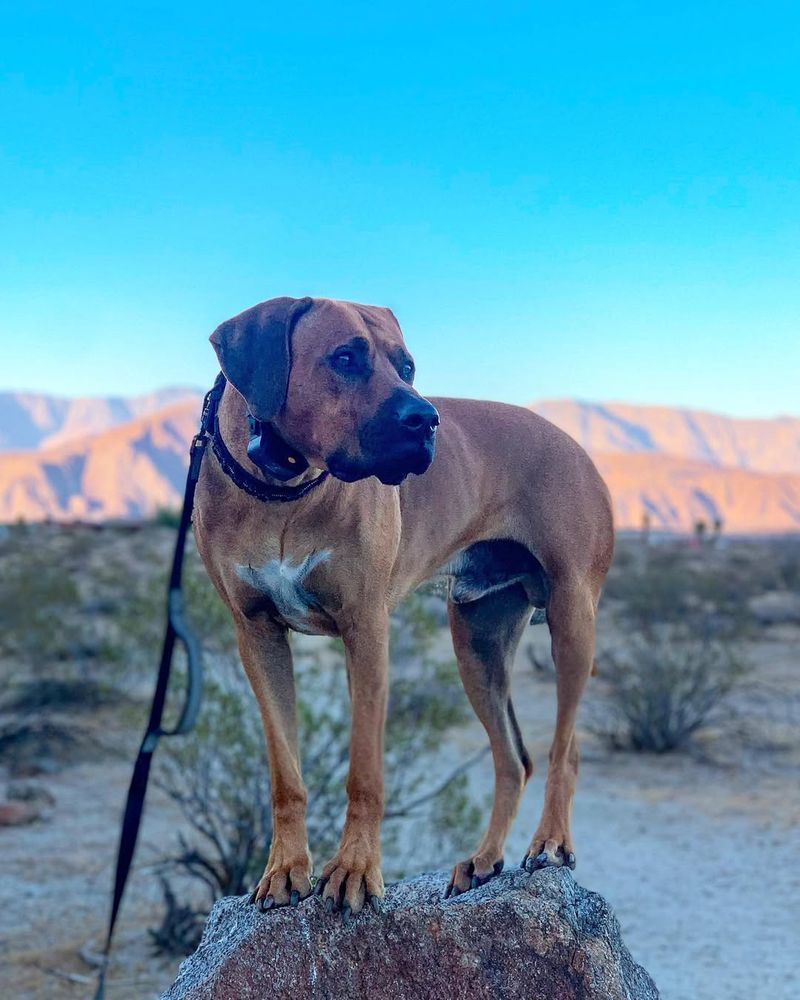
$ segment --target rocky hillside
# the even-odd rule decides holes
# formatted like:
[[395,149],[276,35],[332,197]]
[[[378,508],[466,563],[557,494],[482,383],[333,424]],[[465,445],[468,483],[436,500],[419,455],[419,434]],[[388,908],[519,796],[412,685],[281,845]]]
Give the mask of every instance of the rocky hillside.
[[710,528],[719,517],[728,532],[753,533],[779,533],[800,531],[800,474],[766,474],[739,468],[722,467],[662,454],[620,454],[603,453],[593,456],[612,493],[618,527],[639,529],[646,513],[653,528],[681,532],[690,530],[700,520]]
[[761,420],[733,418],[719,414],[678,408],[557,400],[534,402],[530,407],[568,432],[592,454],[611,489],[618,526],[637,529],[647,515],[653,528],[686,532],[700,519],[709,525],[719,518],[727,530],[750,533],[800,531],[800,418],[782,417]]
[[55,519],[104,520],[110,518],[135,518],[151,515],[158,507],[175,507],[180,504],[187,461],[188,444],[198,424],[200,400],[190,400],[171,405],[98,434],[73,438],[63,444],[34,450],[0,453],[0,521]]

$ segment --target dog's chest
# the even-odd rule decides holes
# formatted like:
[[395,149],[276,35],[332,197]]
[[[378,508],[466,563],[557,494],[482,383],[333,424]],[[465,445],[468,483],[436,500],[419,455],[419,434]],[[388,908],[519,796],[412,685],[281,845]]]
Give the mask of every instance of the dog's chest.
[[309,581],[314,571],[331,558],[331,551],[326,549],[312,552],[298,560],[288,557],[270,559],[259,565],[236,565],[236,574],[270,603],[281,620],[295,631],[311,634],[330,633],[332,623],[325,611],[319,595]]

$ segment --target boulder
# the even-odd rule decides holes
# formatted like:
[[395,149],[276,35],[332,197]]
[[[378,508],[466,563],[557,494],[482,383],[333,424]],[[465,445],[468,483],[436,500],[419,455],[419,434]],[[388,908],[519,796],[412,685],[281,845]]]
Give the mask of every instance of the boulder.
[[548,869],[531,874],[519,870],[505,873],[479,888],[445,901],[446,873],[429,874],[388,886],[382,915],[365,912],[344,925],[339,917],[327,914],[317,898],[306,900],[298,907],[260,914],[244,897],[223,899],[213,907],[198,951],[182,964],[177,980],[161,1000],[237,1000],[241,998],[288,998],[302,1000],[524,1000],[656,1000],[659,994],[650,976],[633,961],[621,938],[619,925],[604,898],[579,886],[568,869]]
[[800,624],[800,594],[789,591],[770,591],[751,598],[748,605],[751,612],[762,625],[792,624]]
[[10,800],[8,801],[0,801],[0,827],[24,825],[34,822],[40,818],[40,812],[37,807],[27,802],[15,801]]

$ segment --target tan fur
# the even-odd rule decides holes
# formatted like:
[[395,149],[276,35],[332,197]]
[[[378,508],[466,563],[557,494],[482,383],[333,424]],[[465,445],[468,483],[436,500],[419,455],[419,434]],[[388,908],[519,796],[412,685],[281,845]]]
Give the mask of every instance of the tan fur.
[[[358,912],[370,896],[381,896],[380,823],[384,804],[382,754],[388,683],[388,610],[469,544],[482,540],[511,539],[524,545],[544,567],[549,585],[547,612],[557,673],[558,710],[542,817],[528,850],[531,857],[546,853],[551,864],[563,864],[573,850],[569,816],[577,771],[575,719],[578,702],[593,665],[595,612],[614,546],[609,492],[587,455],[572,439],[536,414],[505,404],[461,399],[433,398],[441,418],[435,459],[429,470],[392,488],[372,477],[348,484],[332,478],[298,502],[265,504],[240,491],[222,472],[212,453],[206,456],[196,497],[195,528],[198,545],[209,574],[233,614],[243,663],[263,717],[272,774],[273,845],[255,898],[280,905],[308,894],[312,869],[305,828],[306,794],[299,767],[294,685],[286,625],[266,595],[236,571],[236,566],[260,566],[276,559],[298,565],[313,551],[329,550],[331,556],[315,563],[304,584],[315,597],[304,631],[343,637],[352,703],[351,764],[347,788],[349,804],[339,851],[322,869],[326,898]],[[404,345],[399,327],[388,310],[316,299],[292,334],[292,364],[284,406],[274,421],[280,433],[312,463],[304,478],[316,476],[332,447],[357,448],[358,430],[401,381],[387,358]],[[467,693],[488,734],[496,770],[495,802],[489,826],[474,855],[454,867],[455,891],[468,890],[472,876],[487,877],[499,859],[528,774],[509,716],[508,689],[512,657],[532,610],[527,599],[511,587],[470,604],[449,605],[455,649]],[[354,332],[368,340],[376,369],[368,385],[344,393],[321,363],[326,353]],[[221,432],[230,450],[250,472],[259,472],[247,459],[247,404],[230,384],[220,404]],[[487,668],[496,679],[486,684]]]

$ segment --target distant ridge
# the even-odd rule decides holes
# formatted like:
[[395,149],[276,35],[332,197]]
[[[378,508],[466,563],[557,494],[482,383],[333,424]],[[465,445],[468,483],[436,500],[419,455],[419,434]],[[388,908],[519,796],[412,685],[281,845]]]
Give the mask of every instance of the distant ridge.
[[769,474],[741,468],[732,468],[691,461],[673,456],[650,453],[606,454],[594,455],[596,463],[608,485],[614,502],[616,524],[622,528],[640,528],[646,513],[652,528],[677,532],[688,532],[700,520],[710,529],[718,518],[726,531],[740,533],[783,533],[800,531],[800,474]]
[[101,433],[72,439],[62,444],[42,449],[0,453],[0,521],[56,519],[104,520],[114,518],[140,518],[150,515],[159,507],[179,506],[186,472],[188,445],[199,423],[199,403],[189,400],[176,403]]
[[729,467],[769,473],[800,473],[800,418],[787,416],[767,419],[736,418],[701,410],[617,403],[584,402],[573,400],[544,400],[529,404],[531,408],[566,431],[593,455],[604,453],[636,453],[667,454],[720,467]]
[[195,388],[177,386],[160,389],[151,393],[130,397],[67,397],[31,392],[0,391],[0,451],[43,448],[90,434],[97,434],[136,418],[156,412],[173,403],[193,401],[199,403],[203,395]]
[[[698,520],[722,520],[726,532],[775,533],[800,531],[800,418],[785,417],[767,420],[743,420],[705,412],[666,407],[547,399],[530,406],[568,432],[592,454],[611,491],[619,528],[639,528],[646,514],[653,529],[688,532]],[[0,523],[17,520],[143,518],[161,507],[177,507],[181,501],[188,443],[197,426],[202,398],[198,391],[178,387],[130,399],[68,400],[26,393],[0,393]]]

